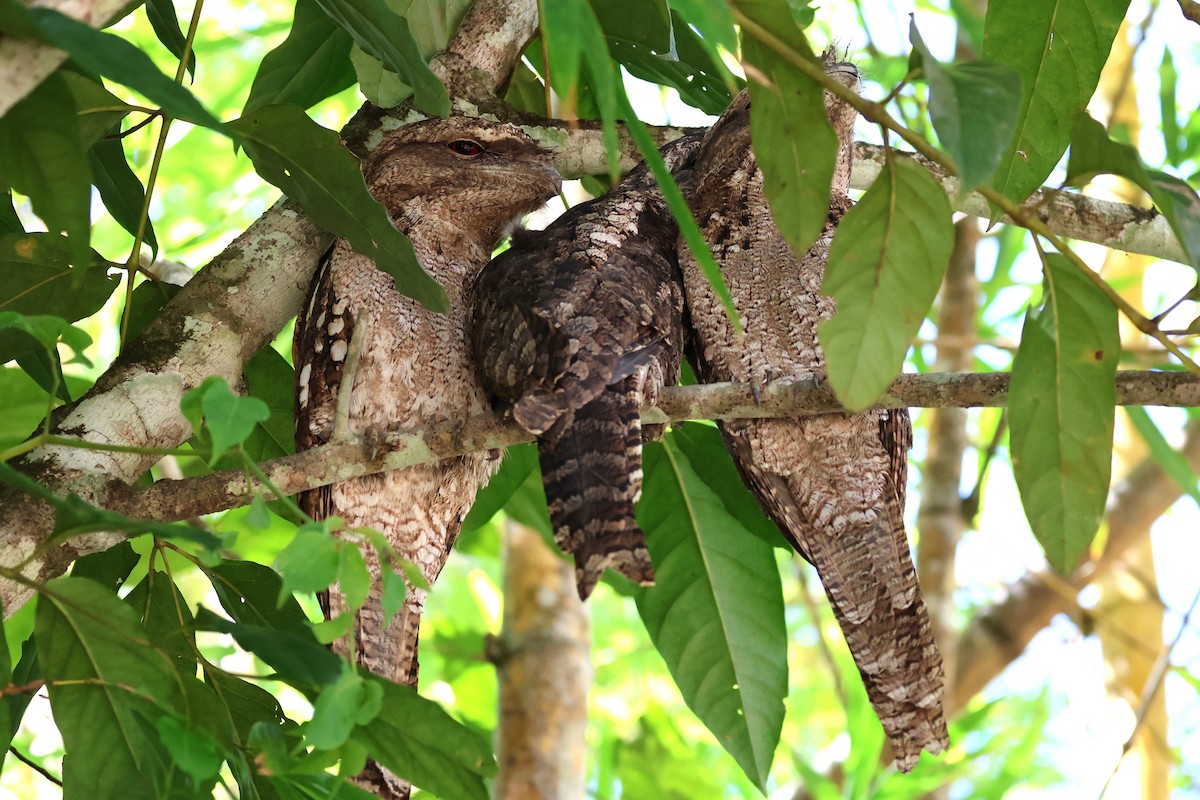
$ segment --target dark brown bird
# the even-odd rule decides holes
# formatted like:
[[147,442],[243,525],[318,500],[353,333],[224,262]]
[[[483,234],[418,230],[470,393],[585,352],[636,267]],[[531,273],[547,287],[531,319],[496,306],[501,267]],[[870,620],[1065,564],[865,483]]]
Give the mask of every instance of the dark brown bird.
[[[485,386],[527,431],[538,435],[539,458],[556,542],[575,558],[578,593],[586,600],[606,567],[612,567],[639,584],[653,583],[653,571],[643,533],[634,520],[634,506],[641,491],[643,435],[661,435],[661,427],[643,431],[638,414],[644,399],[654,400],[662,386],[677,383],[681,348],[683,303],[675,247],[678,229],[650,173],[643,164],[605,196],[574,207],[542,232],[526,232],[481,272],[473,290],[470,336],[476,363]],[[698,138],[688,138],[664,147],[663,156],[671,170],[684,170],[698,147]]]
[[[869,697],[891,741],[899,770],[911,770],[923,748],[937,754],[949,744],[942,705],[944,677],[942,662],[919,589],[903,521],[911,424],[906,409],[788,419],[727,421],[720,424],[727,445],[745,481],[794,548],[816,568],[863,679]],[[681,265],[692,324],[697,373],[704,382],[735,381],[761,386],[771,381],[808,381],[825,378],[825,360],[817,338],[817,323],[835,314],[834,300],[819,293],[836,223],[851,205],[848,195],[854,109],[827,93],[825,105],[841,143],[829,217],[821,238],[801,260],[795,257],[774,222],[763,192],[763,178],[751,148],[749,96],[743,91],[706,136],[696,162],[692,206],[723,273],[745,330],[740,342],[693,257],[681,248]],[[860,79],[854,65],[841,63],[828,65],[829,72],[857,91]]]
[[[470,361],[464,327],[466,318],[465,291],[513,220],[538,207],[559,190],[560,178],[539,146],[515,126],[463,117],[414,123],[389,134],[364,164],[364,176],[373,195],[385,206],[395,225],[409,237],[424,269],[446,290],[452,310],[438,315],[395,290],[392,279],[342,239],[332,246],[319,267],[297,323],[295,338],[297,448],[302,450],[327,442],[332,434],[342,371],[357,319],[367,325],[349,402],[348,429],[371,438],[391,427],[417,427],[460,420],[490,408]],[[381,530],[398,556],[417,565],[430,585],[437,579],[478,488],[498,466],[495,454],[477,453],[432,464],[359,478],[301,494],[300,505],[315,519],[339,515],[348,527]],[[362,548],[374,581],[367,602],[358,612],[350,641],[336,646],[372,672],[402,684],[417,684],[417,638],[426,592],[411,588],[401,611],[386,630],[381,602],[380,565],[372,547]],[[383,797],[407,797],[407,786],[376,774],[374,788]],[[344,613],[346,604],[338,591],[328,593],[326,616]]]

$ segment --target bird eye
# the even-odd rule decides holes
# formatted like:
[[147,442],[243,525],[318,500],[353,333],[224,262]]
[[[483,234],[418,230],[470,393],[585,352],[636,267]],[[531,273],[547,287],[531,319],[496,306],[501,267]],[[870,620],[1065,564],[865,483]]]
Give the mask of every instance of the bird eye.
[[449,146],[452,151],[460,155],[472,157],[482,154],[484,150],[481,145],[473,141],[467,140],[460,140],[449,143]]

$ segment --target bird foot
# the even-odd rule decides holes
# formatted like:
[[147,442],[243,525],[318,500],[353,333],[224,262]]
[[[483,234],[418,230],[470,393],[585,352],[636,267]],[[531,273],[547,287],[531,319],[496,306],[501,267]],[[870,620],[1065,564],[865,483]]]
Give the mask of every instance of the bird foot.
[[369,461],[375,461],[378,457],[385,439],[386,433],[385,429],[379,426],[369,426],[360,433],[359,437],[362,444],[365,455]]

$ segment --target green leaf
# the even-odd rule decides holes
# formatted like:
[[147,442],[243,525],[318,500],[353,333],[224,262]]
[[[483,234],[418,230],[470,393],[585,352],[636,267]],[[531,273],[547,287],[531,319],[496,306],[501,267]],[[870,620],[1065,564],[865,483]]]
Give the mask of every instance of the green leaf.
[[[736,82],[722,62],[714,58],[698,35],[676,14],[672,13],[672,31],[674,35],[674,50],[663,53],[655,52],[647,45],[625,38],[615,38],[610,34],[608,41],[614,59],[623,65],[635,77],[675,88],[683,101],[711,115],[719,115],[732,100],[732,89],[736,87]],[[604,16],[600,22],[608,30]]]
[[494,774],[495,767],[490,744],[485,738],[453,719],[436,704],[417,695],[414,690],[370,676],[370,682],[382,687],[382,709],[370,722],[355,729],[350,738],[366,748],[370,755],[390,770],[421,788],[443,797],[458,800],[486,800],[488,794],[483,779]]
[[[104,269],[72,268],[69,263],[71,257],[61,237],[46,233],[0,235],[0,312],[17,312],[21,314],[57,317],[66,322],[72,322],[91,315],[100,309],[120,283],[120,277],[106,275]],[[13,359],[36,348],[35,344],[24,336],[11,332],[0,333],[0,363]]]
[[283,602],[279,602],[283,582],[277,573],[265,565],[247,561],[225,561],[204,570],[214,588],[223,608],[236,622],[261,627],[271,628],[303,635],[309,632],[308,619],[294,598],[285,592]]
[[318,523],[309,523],[299,528],[295,537],[279,555],[276,561],[276,567],[282,579],[281,592],[285,595],[292,592],[313,593],[326,589],[337,580],[341,560],[339,542]]
[[667,435],[673,446],[685,455],[694,472],[721,501],[726,511],[751,533],[774,547],[793,552],[792,546],[783,538],[774,522],[764,514],[755,497],[745,486],[716,426],[702,423],[673,424]]
[[1029,522],[1051,565],[1064,574],[1074,568],[1094,537],[1104,512],[1110,477],[1115,400],[1115,375],[1120,352],[1116,310],[1104,294],[1063,257],[1052,253],[1044,257],[1045,293],[1042,308],[1028,310],[1013,368],[1009,394],[1010,445],[1014,475]]
[[0,416],[0,448],[11,446],[26,440],[35,430],[52,408],[52,402],[46,391],[37,385],[35,381],[18,368],[0,368],[0,397],[4,397],[4,414]]
[[724,0],[670,0],[671,8],[685,17],[688,24],[695,27],[699,33],[701,42],[705,44],[714,60],[720,60],[718,45],[731,53],[738,52],[739,38],[729,6]]
[[123,584],[138,562],[140,558],[127,540],[122,541],[106,550],[90,554],[75,561],[71,570],[71,577],[92,579],[115,593]]
[[496,513],[500,511],[530,475],[538,469],[538,455],[535,443],[525,443],[507,448],[499,471],[478,493],[474,504],[467,515],[462,525],[462,534],[478,529],[488,523]]
[[[148,20],[159,41],[178,59],[182,59],[186,44],[186,39],[180,26],[173,0],[147,0],[145,5]],[[194,80],[196,60],[194,51],[188,50],[187,70]]]
[[194,675],[197,662],[195,639],[191,629],[193,618],[187,603],[169,576],[152,569],[130,592],[124,599],[137,613],[142,625],[153,642],[170,657],[176,670],[182,674]]
[[83,67],[137,91],[158,105],[170,116],[225,133],[223,126],[197,99],[192,93],[163,74],[145,52],[118,36],[100,31],[52,9],[41,7],[30,10],[41,31],[54,46],[66,51]]
[[243,446],[247,456],[256,461],[262,461],[294,453],[294,369],[273,347],[266,346],[245,365],[244,372],[248,396],[259,399],[267,406],[270,416],[257,424]]
[[1200,487],[1197,475],[1184,455],[1169,444],[1144,407],[1136,406],[1128,406],[1123,408],[1139,434],[1146,443],[1155,462],[1187,495],[1200,505]]
[[223,701],[230,725],[238,739],[243,743],[247,741],[252,727],[261,722],[281,729],[288,721],[277,699],[267,691],[249,682],[220,670],[206,669],[204,673],[204,680]]
[[921,68],[929,85],[929,113],[940,142],[955,163],[959,178],[958,192],[960,197],[990,180],[998,167],[1005,148],[1013,139],[1020,110],[1021,80],[1016,70],[1006,64],[978,61],[941,65],[929,52],[918,32],[914,18],[910,23],[910,40],[913,46],[910,68]]
[[348,608],[354,610],[361,608],[367,599],[371,584],[371,579],[363,556],[358,546],[352,542],[339,542],[339,555],[337,565],[336,580],[343,595]]
[[[142,217],[145,194],[144,188],[127,161],[121,140],[102,140],[94,144],[88,154],[88,162],[91,168],[92,180],[110,214],[131,236],[137,236]],[[151,248],[153,259],[158,257],[158,245],[152,222],[147,216],[142,241]]]
[[752,781],[764,791],[781,729],[787,692],[787,638],[780,581],[772,546],[749,533],[727,510],[720,497],[703,482],[682,450],[669,438],[662,444],[645,447],[645,496],[656,499],[638,506],[638,521],[644,530],[656,571],[656,584],[636,594],[638,610],[656,647],[662,655],[685,700]]
[[382,705],[383,689],[381,683],[368,681],[358,673],[346,670],[335,683],[321,691],[314,706],[312,719],[305,727],[305,739],[307,744],[318,749],[330,750],[343,746],[355,727],[367,724],[379,714]]
[[853,412],[873,404],[901,371],[906,353],[940,287],[953,244],[952,210],[944,190],[925,169],[908,159],[888,159],[879,178],[840,222],[833,240],[821,292],[836,299],[837,315],[818,324],[818,337],[827,361],[827,376],[840,401]]
[[16,212],[11,190],[5,190],[0,196],[0,237],[11,233],[20,234],[24,233],[24,228]]
[[230,622],[201,607],[196,614],[196,629],[231,634],[239,646],[255,655],[275,670],[276,677],[311,695],[313,688],[335,683],[348,666],[342,659],[318,643],[310,632],[301,633]]
[[39,346],[52,351],[61,342],[72,349],[77,355],[73,362],[91,364],[82,354],[91,341],[86,332],[55,316],[25,315],[12,311],[0,311],[0,341],[7,343],[12,341],[6,336],[14,330],[25,336],[17,340],[14,349],[23,354]]
[[384,613],[384,624],[385,628],[390,625],[391,621],[397,612],[402,608],[409,589],[404,577],[398,574],[390,566],[383,568],[381,572],[382,586],[381,606]]
[[168,659],[152,645],[130,607],[105,588],[92,581],[78,578],[58,578],[46,583],[37,608],[36,633],[42,667],[56,724],[62,735],[66,753],[63,766],[65,796],[120,799],[158,796],[156,785],[162,777],[147,769],[155,745],[138,721],[138,716],[158,717],[157,703],[170,707],[179,689]]
[[[4,669],[3,674],[4,684],[22,685],[31,683],[42,675],[39,666],[36,643],[32,638],[25,642],[20,661],[13,668],[7,641],[0,637],[0,649],[4,654]],[[19,729],[22,717],[33,698],[32,693],[16,693],[0,697],[0,752],[6,753]],[[0,633],[4,633],[4,626],[0,624]]]
[[132,296],[128,327],[126,333],[126,341],[136,340],[150,325],[167,302],[177,294],[181,287],[162,281],[147,280],[136,286]]
[[356,250],[372,259],[379,268],[393,277],[398,291],[417,300],[433,311],[446,311],[450,307],[444,290],[421,269],[409,240],[393,226],[385,209],[370,195],[357,162],[341,144],[337,134],[318,125],[297,106],[267,106],[228,125],[243,136],[243,143],[259,174],[302,205],[310,216],[322,227],[349,240]]
[[175,717],[163,716],[156,721],[156,729],[160,739],[170,757],[172,764],[183,770],[197,784],[209,783],[215,780],[221,765],[225,759],[212,737],[199,730],[194,730],[184,726]]
[[1162,125],[1162,134],[1168,163],[1179,167],[1184,159],[1184,153],[1181,144],[1181,133],[1178,120],[1176,99],[1178,83],[1178,72],[1174,64],[1172,53],[1169,47],[1164,47],[1162,60],[1159,70],[1159,81],[1160,117]]
[[91,263],[90,236],[90,171],[81,140],[72,97],[61,77],[56,74],[46,79],[32,92],[16,103],[0,120],[0,179],[29,197],[34,211],[44,221],[51,234],[66,233],[69,250],[69,262],[84,269]]
[[988,4],[982,58],[1007,64],[1019,71],[1021,82],[1020,114],[1015,139],[1007,149],[991,185],[1013,202],[1021,202],[1042,184],[1067,149],[1076,115],[1085,108],[1097,85],[1101,72],[1130,0],[1048,0],[1039,3],[1028,0],[996,0]]
[[1138,185],[1149,194],[1160,212],[1164,215],[1175,233],[1190,265],[1200,271],[1200,198],[1189,184],[1165,173],[1146,169],[1137,150],[1131,146],[1111,140],[1102,125],[1083,112],[1078,116],[1072,133],[1070,158],[1068,162],[1066,184],[1084,185],[1096,175],[1103,173],[1119,175]]
[[71,399],[66,377],[62,371],[61,358],[56,350],[35,349],[17,357],[16,362],[26,374],[34,380],[48,394],[52,394],[65,403],[70,403]]
[[[752,103],[751,132],[754,152],[764,177],[763,188],[780,231],[798,257],[802,258],[824,229],[830,205],[830,189],[834,173],[839,142],[829,123],[825,106],[823,86],[790,64],[774,51],[751,35],[746,35],[743,42],[744,60],[771,83],[765,86],[752,78],[748,84]],[[806,60],[819,65],[784,0],[747,0],[735,4],[741,11],[771,32]]]
[[106,89],[99,81],[75,72],[61,71],[58,74],[65,83],[73,98],[78,118],[78,125],[82,147],[87,149],[114,130],[128,114],[130,110],[99,110],[120,108],[126,104]]
[[[593,11],[586,0],[559,0],[553,3],[541,4],[541,37],[545,41],[551,87],[570,103],[581,95],[581,70],[586,74],[603,123],[603,136],[608,156],[610,176],[615,182],[619,174],[619,151],[616,122],[620,109],[621,89],[616,67],[609,55],[603,32]],[[628,122],[636,123],[636,116],[627,115]]]
[[414,101],[418,108],[432,115],[446,117],[450,109],[449,96],[446,89],[429,68],[421,53],[407,21],[393,11],[381,0],[316,0],[322,9],[348,33],[360,47],[402,78],[415,92]]
[[283,43],[266,55],[258,67],[244,110],[246,114],[270,104],[292,104],[307,108],[353,84],[356,77],[349,56],[352,40],[350,35],[331,20],[313,0],[297,0],[290,33]]
[[188,420],[197,428],[197,410],[203,414],[212,444],[212,451],[209,461],[210,465],[214,463],[230,448],[241,445],[252,432],[256,424],[268,418],[269,412],[265,403],[255,398],[244,398],[234,394],[222,377],[210,376],[199,386],[186,393],[181,401],[181,409]]

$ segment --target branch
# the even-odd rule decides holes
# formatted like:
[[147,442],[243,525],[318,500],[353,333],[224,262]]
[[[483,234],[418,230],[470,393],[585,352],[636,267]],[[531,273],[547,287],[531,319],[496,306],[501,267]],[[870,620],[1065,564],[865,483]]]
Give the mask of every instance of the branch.
[[585,796],[586,762],[587,697],[591,682],[589,621],[577,593],[572,567],[552,552],[535,531],[511,522],[505,536],[504,622],[500,636],[489,644],[498,672],[500,710],[496,738],[498,768],[493,795],[496,800],[574,800]]
[[[531,441],[535,438],[514,423],[483,414],[462,423],[391,431],[375,446],[375,458],[368,458],[367,448],[356,441],[332,443],[261,464],[271,484],[287,495],[353,478]],[[830,389],[824,385],[776,382],[763,388],[757,404],[750,385],[729,383],[667,388],[662,393],[658,406],[644,409],[641,417],[648,423],[691,420],[791,417],[843,411]],[[119,480],[108,483],[104,507],[135,518],[176,521],[244,505],[266,488],[237,469],[178,481],[160,481],[145,489],[134,489]],[[1009,377],[1006,373],[904,375],[894,383],[877,407],[993,407],[1005,404]],[[1200,379],[1182,373],[1126,372],[1117,375],[1118,404],[1200,406]]]
[[[1144,209],[1122,203],[1093,198],[1077,193],[1043,187],[1032,195],[1023,205],[1027,208],[1039,207],[1038,215],[1052,232],[1059,235],[1100,244],[1115,249],[1185,263],[1187,259],[1167,220],[1154,209]],[[884,147],[856,142],[851,186],[863,190],[873,183],[880,173],[884,162]],[[957,195],[958,180],[928,160],[914,153],[892,151],[896,155],[915,159],[939,179],[948,195],[954,199]],[[983,196],[974,192],[957,203],[956,210],[986,219],[991,215],[990,205]],[[1002,221],[1012,222],[1006,215]]]

